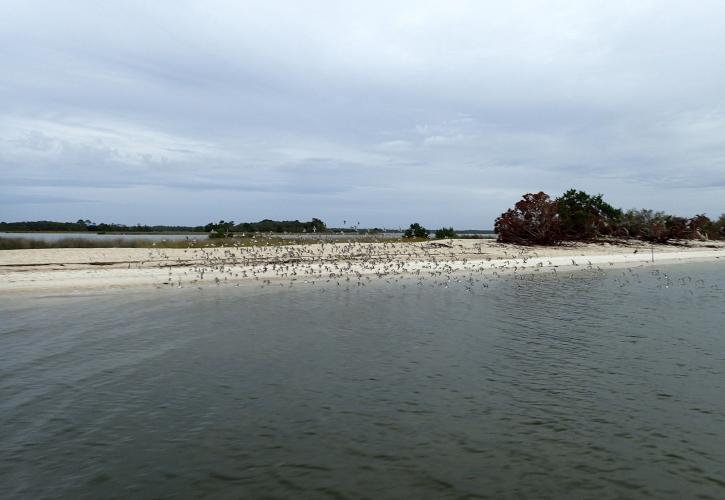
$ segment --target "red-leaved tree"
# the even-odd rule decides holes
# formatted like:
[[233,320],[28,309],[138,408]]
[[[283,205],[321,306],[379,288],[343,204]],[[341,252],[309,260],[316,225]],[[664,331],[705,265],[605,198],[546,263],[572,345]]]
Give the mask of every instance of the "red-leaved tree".
[[536,244],[549,245],[559,243],[562,238],[561,222],[558,215],[557,205],[544,191],[535,194],[529,193],[524,195],[514,208],[507,211],[495,220],[494,231],[498,234],[498,242],[522,244]]

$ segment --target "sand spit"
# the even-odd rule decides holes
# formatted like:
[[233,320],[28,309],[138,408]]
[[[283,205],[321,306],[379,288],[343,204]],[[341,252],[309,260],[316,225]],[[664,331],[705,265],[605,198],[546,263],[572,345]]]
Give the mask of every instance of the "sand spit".
[[0,251],[0,294],[19,292],[82,291],[134,287],[185,287],[209,285],[227,285],[253,281],[269,284],[334,282],[347,285],[363,284],[372,279],[396,279],[405,275],[414,275],[421,279],[450,276],[455,273],[469,273],[470,277],[519,272],[547,272],[615,266],[642,266],[668,262],[721,259],[725,264],[725,242],[689,242],[685,245],[651,245],[637,241],[606,243],[571,244],[554,247],[525,247],[498,243],[488,240],[445,240],[413,243],[390,242],[368,243],[327,242],[303,245],[172,249],[118,248],[88,248],[13,250]]

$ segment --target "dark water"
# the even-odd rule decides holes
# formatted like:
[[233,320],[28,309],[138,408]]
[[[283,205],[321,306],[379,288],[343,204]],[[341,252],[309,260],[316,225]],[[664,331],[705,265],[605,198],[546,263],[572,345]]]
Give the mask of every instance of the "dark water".
[[[66,238],[96,240],[151,240],[155,241],[200,240],[208,239],[208,233],[173,234],[117,233],[100,234],[91,232],[59,232],[55,233],[33,232],[0,232],[0,238],[17,238],[55,242]],[[370,234],[334,233],[284,233],[262,234],[261,237],[270,237],[294,240],[336,240],[345,241],[373,237],[377,239],[394,239],[402,237],[403,232],[387,232]],[[495,234],[480,234],[460,233],[460,236],[467,236],[485,239],[495,239]]]
[[[46,233],[41,232],[0,232],[0,237],[11,238],[16,238],[54,242],[69,238],[99,241],[108,240],[140,240],[165,241],[208,240],[208,233],[173,234],[121,233],[69,232]],[[352,240],[364,238],[368,235],[341,233],[294,233],[290,234],[280,233],[263,233],[260,237],[270,237],[297,240]],[[401,237],[403,233],[381,233],[372,236],[382,239],[392,239]]]
[[379,281],[349,289],[315,286],[182,289],[114,293],[92,296],[0,299],[0,485],[2,498],[491,498],[725,498],[725,265],[715,263],[634,270],[585,271],[560,277],[532,275],[467,284],[409,280],[392,284]]
[[108,240],[141,240],[162,241],[171,240],[175,241],[196,240],[204,240],[208,239],[208,233],[178,234],[158,234],[136,233],[102,233],[102,234],[90,232],[26,232],[0,232],[0,237],[5,238],[16,238],[54,242],[69,238],[99,241]]

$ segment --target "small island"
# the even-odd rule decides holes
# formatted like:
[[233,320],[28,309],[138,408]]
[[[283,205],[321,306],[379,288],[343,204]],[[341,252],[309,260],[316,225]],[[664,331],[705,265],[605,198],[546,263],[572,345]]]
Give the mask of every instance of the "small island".
[[[256,223],[236,223],[222,220],[199,228],[183,239],[137,240],[132,238],[95,240],[76,237],[47,242],[18,238],[0,238],[0,293],[17,291],[105,289],[139,286],[177,287],[236,284],[242,282],[280,283],[355,282],[411,276],[422,278],[444,275],[484,276],[494,273],[554,272],[558,269],[597,269],[618,265],[643,265],[668,261],[714,260],[725,257],[725,215],[714,221],[703,215],[684,218],[653,211],[615,209],[599,196],[571,189],[555,200],[543,192],[526,194],[513,207],[500,215],[494,223],[495,239],[479,234],[460,235],[451,227],[442,227],[433,233],[417,222],[400,234],[362,229],[331,229],[319,218],[307,222],[263,220]],[[64,223],[0,223],[0,228],[19,230],[62,228],[67,231],[83,228],[90,233],[104,228],[129,234],[136,232],[118,224]],[[159,229],[190,230],[187,226],[138,226],[138,233],[149,233]]]

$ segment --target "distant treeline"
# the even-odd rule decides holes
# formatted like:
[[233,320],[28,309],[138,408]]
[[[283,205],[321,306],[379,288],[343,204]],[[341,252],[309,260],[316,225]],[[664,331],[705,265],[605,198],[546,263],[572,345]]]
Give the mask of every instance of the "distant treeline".
[[223,232],[227,233],[240,232],[263,232],[284,233],[323,232],[327,231],[325,223],[319,219],[314,218],[310,221],[302,222],[298,220],[290,221],[280,221],[268,219],[257,222],[250,222],[236,223],[232,221],[225,221],[213,222],[203,226],[175,226],[157,225],[151,226],[138,224],[133,226],[111,223],[96,223],[89,220],[80,220],[73,222],[39,221],[9,222],[0,222],[0,231],[10,232],[21,231],[54,232],[104,232],[135,233],[170,232]]
[[13,222],[0,222],[0,231],[6,231],[11,232],[15,231],[64,232],[83,232],[87,231],[96,232],[122,232],[126,233],[135,232],[141,233],[158,232],[204,232],[204,226],[169,226],[161,225],[151,226],[138,224],[133,226],[111,223],[95,223],[89,220],[79,220],[75,222],[35,221]]
[[261,232],[284,233],[315,233],[328,231],[326,225],[321,219],[314,218],[310,221],[302,222],[298,220],[288,221],[279,221],[267,219],[257,222],[252,222],[236,223],[233,221],[222,221],[209,223],[202,229],[216,236],[223,237],[228,236],[234,233],[250,233]]
[[593,240],[603,236],[641,239],[647,241],[663,243],[676,239],[725,239],[725,213],[715,221],[702,214],[686,218],[646,209],[631,209],[626,211],[616,208],[604,201],[601,194],[594,196],[572,189],[555,199],[543,192],[525,194],[519,202],[496,219],[494,228],[500,242],[527,244],[554,244],[564,241],[580,241]]

